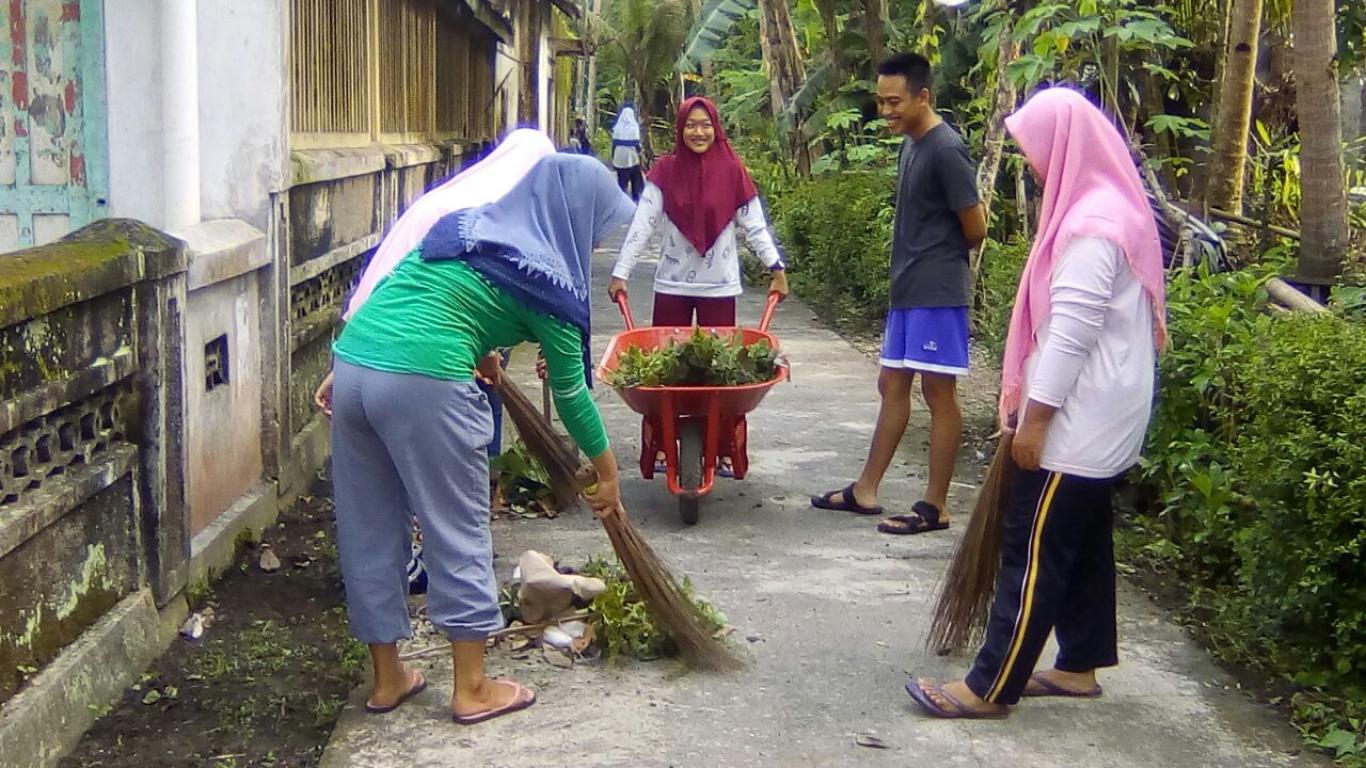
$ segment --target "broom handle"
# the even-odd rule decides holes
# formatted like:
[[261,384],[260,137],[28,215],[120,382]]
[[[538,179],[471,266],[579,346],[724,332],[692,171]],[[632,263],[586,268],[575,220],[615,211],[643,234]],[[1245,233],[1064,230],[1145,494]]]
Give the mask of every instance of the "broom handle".
[[551,395],[548,378],[541,379],[543,413],[547,422],[552,422],[551,403]]

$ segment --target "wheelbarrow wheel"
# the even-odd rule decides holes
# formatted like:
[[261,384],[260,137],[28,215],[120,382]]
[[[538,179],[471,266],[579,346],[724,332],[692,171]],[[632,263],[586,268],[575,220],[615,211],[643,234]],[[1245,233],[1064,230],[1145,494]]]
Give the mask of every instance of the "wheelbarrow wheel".
[[685,492],[678,497],[680,517],[685,525],[695,525],[699,522],[701,499],[694,494],[701,485],[702,477],[703,449],[701,424],[692,420],[687,420],[680,423],[679,436],[679,464],[678,471],[680,484]]

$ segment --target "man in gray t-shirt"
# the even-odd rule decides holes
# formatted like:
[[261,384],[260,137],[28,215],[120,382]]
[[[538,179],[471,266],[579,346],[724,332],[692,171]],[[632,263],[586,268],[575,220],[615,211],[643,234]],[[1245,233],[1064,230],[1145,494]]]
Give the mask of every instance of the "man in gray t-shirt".
[[970,304],[971,278],[969,255],[970,245],[957,212],[977,209],[979,198],[975,180],[976,168],[961,137],[946,123],[940,122],[918,138],[905,137],[900,155],[891,262],[891,309],[907,309],[921,307],[965,307]]
[[949,522],[946,501],[963,425],[955,381],[968,370],[968,307],[972,291],[969,251],[986,238],[986,223],[976,186],[976,168],[961,137],[933,111],[931,92],[932,78],[928,61],[917,54],[896,54],[879,65],[877,83],[878,105],[892,132],[902,136],[891,260],[890,305],[884,335],[879,382],[882,403],[870,451],[859,479],[845,488],[812,497],[813,507],[867,514],[882,514],[877,492],[908,424],[912,389],[917,373],[930,411],[929,479],[924,497],[905,514],[892,515],[878,526],[886,534],[913,534],[945,529]]

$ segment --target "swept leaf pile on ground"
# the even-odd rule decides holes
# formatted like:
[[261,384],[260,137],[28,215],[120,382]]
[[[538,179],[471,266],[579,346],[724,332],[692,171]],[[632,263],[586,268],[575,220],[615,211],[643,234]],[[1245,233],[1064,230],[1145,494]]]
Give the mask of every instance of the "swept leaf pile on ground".
[[706,332],[696,327],[690,339],[681,343],[673,339],[665,346],[649,351],[633,344],[621,354],[618,368],[611,375],[610,382],[615,388],[674,386],[732,386],[758,383],[772,380],[777,374],[778,352],[764,340],[745,345],[736,334],[725,338],[714,332]]
[[[632,582],[623,567],[617,561],[594,555],[577,574],[602,579],[607,585],[606,590],[595,598],[589,608],[588,623],[592,628],[595,641],[609,660],[622,656],[644,661],[677,656],[677,648],[652,620],[645,605],[636,594]],[[707,601],[695,595],[691,582],[685,579],[683,585],[684,594],[695,604],[706,621],[708,632],[719,632],[727,626],[726,617]],[[500,591],[500,604],[505,620],[510,623],[521,619],[516,586],[509,585]],[[562,572],[567,570],[556,564]]]
[[[654,623],[645,605],[636,594],[632,583],[624,568],[617,561],[595,556],[578,572],[583,575],[603,579],[608,588],[589,605],[589,623],[593,628],[598,642],[609,660],[621,655],[640,660],[650,660],[678,655],[677,650],[670,638]],[[727,626],[726,616],[704,599],[695,594],[690,580],[684,578],[682,588],[685,596],[696,605],[710,632],[719,632]]]
[[490,469],[497,477],[499,497],[509,511],[525,517],[554,517],[557,513],[548,473],[522,441],[516,440],[490,461]]

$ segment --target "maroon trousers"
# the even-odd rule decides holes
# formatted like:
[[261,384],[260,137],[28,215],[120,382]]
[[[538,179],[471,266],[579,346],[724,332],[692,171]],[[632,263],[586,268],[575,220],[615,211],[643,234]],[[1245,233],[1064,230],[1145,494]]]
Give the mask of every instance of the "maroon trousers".
[[697,297],[668,294],[655,292],[652,325],[682,327],[697,325],[705,327],[734,327],[736,323],[736,297]]

